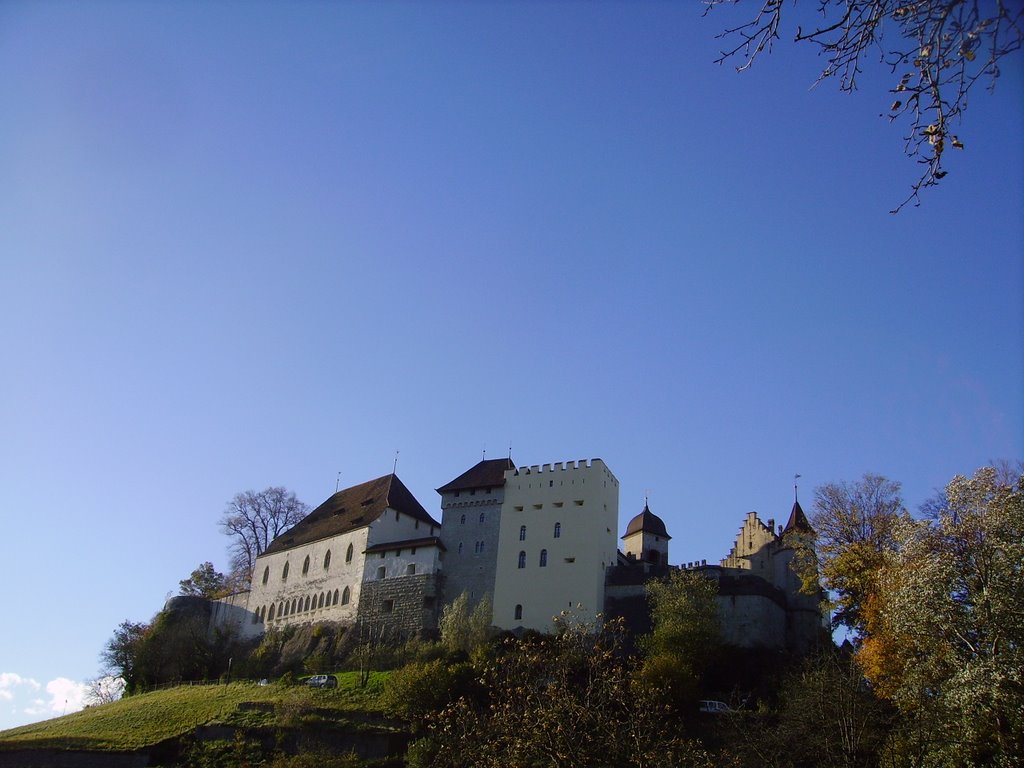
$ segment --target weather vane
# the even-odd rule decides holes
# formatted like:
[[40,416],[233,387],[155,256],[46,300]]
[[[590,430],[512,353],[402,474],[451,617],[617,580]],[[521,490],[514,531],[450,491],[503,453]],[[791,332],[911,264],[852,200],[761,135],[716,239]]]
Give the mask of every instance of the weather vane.
[[796,481],[801,478],[801,474],[794,474],[794,497],[795,503],[798,502],[798,485]]

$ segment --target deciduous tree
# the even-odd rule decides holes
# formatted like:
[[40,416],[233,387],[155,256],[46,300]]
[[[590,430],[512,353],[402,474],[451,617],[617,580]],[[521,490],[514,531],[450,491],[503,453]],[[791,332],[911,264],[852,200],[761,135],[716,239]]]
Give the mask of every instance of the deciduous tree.
[[203,563],[194,570],[188,578],[179,582],[179,594],[185,596],[194,596],[208,598],[222,597],[228,590],[228,579],[224,574],[218,573],[210,561]]
[[718,585],[697,571],[675,570],[667,579],[648,582],[647,593],[651,608],[653,630],[639,642],[645,653],[641,676],[646,688],[683,711],[696,711],[701,679],[722,641],[721,625],[717,601]]
[[134,693],[140,681],[143,664],[144,642],[151,628],[149,624],[125,620],[115,629],[113,637],[108,640],[100,656],[104,671],[108,676],[121,678],[125,684],[125,693],[129,694]]
[[884,603],[872,631],[874,636],[888,641],[889,656],[866,665],[869,673],[906,716],[908,731],[933,734],[924,746],[933,761],[961,765],[1015,765],[1024,751],[1024,563],[1024,475],[1002,480],[994,467],[979,469],[972,478],[955,477],[926,520],[907,521],[896,530],[900,545],[890,554],[881,583]]
[[304,518],[309,508],[296,498],[295,494],[282,487],[271,487],[259,492],[249,491],[237,494],[228,504],[220,520],[222,531],[232,539],[229,546],[232,568],[231,580],[240,585],[249,585],[256,558],[265,551],[272,540]]
[[[1024,42],[1024,5],[1014,0],[823,0],[788,4],[780,0],[764,0],[750,21],[725,30],[720,36],[728,41],[718,61],[739,57],[739,71],[747,68],[780,37],[784,19],[811,5],[818,15],[799,17],[809,25],[795,24],[794,39],[815,45],[826,62],[817,81],[836,80],[841,91],[856,91],[864,67],[876,62],[892,72],[891,98],[885,99],[890,120],[903,119],[908,125],[904,151],[921,164],[923,170],[907,198],[893,212],[912,201],[919,203],[921,190],[936,184],[947,174],[943,162],[945,151],[965,148],[956,131],[967,105],[969,94],[979,80],[994,88],[1003,58],[1019,50]],[[739,0],[704,0],[709,7],[735,3]]]
[[829,483],[816,489],[811,523],[816,533],[816,562],[799,559],[799,563],[814,567],[814,573],[802,574],[805,583],[817,590],[819,574],[822,586],[833,596],[835,610],[834,621],[859,637],[865,633],[872,609],[877,605],[879,575],[888,555],[898,547],[896,529],[899,523],[909,519],[900,494],[900,484],[878,475],[866,474],[856,483]]

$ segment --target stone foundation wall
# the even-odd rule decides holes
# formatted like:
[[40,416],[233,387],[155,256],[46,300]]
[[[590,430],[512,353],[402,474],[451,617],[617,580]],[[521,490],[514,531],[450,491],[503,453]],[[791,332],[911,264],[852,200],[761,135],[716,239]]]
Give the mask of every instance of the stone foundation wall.
[[382,639],[386,637],[411,637],[418,634],[436,632],[441,606],[441,574],[434,573],[363,582],[356,620],[360,632],[370,632]]

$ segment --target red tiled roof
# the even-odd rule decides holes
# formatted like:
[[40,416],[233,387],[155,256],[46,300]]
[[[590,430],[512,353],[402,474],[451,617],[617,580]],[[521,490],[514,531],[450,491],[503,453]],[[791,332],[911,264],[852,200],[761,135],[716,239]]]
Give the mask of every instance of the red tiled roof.
[[449,492],[489,487],[501,487],[505,484],[504,472],[509,469],[515,469],[515,465],[510,458],[500,459],[483,460],[445,485],[436,489],[438,493],[445,493]]
[[268,546],[266,553],[280,552],[301,545],[361,528],[378,519],[388,507],[426,523],[439,528],[441,524],[430,516],[396,475],[390,474],[340,491],[334,494],[293,527],[279,536]]

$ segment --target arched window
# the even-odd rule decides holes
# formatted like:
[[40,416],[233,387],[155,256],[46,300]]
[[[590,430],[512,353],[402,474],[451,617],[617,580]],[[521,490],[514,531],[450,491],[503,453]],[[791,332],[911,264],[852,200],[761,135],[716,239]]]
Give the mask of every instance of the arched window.
[[523,525],[520,527],[519,536],[519,540],[521,541],[525,541],[526,537],[526,527],[527,526]]
[[343,606],[349,604],[351,597],[351,593],[350,589],[347,585],[342,593],[341,602]]
[[523,608],[521,604],[517,604],[515,607],[514,616],[514,620],[522,620],[522,614]]
[[351,542],[348,546],[346,553],[346,563],[350,563],[352,559],[353,555],[353,545]]
[[462,514],[460,520],[460,524],[465,524],[466,519],[466,515],[464,514]]
[[268,616],[268,620],[273,620],[275,616],[275,605],[271,603],[269,610]]
[[524,569],[526,566],[526,555],[525,551],[520,551],[518,557],[518,569]]
[[302,573],[305,577],[308,574],[310,562],[310,557],[307,555],[304,560],[302,571]]
[[307,595],[305,599],[304,608],[305,612],[306,611],[310,610],[310,604],[311,600],[310,596]]
[[286,615],[286,604],[283,602],[281,602],[278,607],[278,614],[279,618]]
[[290,604],[287,602],[285,602],[281,611],[281,617],[289,615],[289,610]]
[[286,562],[283,568],[282,575],[282,580],[286,580],[288,576],[289,570],[289,564],[290,563]]
[[540,553],[539,564],[540,567],[546,567],[547,563],[547,549],[542,549]]
[[479,523],[484,523],[485,519],[485,513],[481,512],[479,516]]
[[333,594],[333,605],[337,605],[339,601],[339,591],[336,589]]
[[461,554],[463,549],[463,543],[461,542],[459,542],[458,547],[458,554]]
[[265,586],[268,582],[269,578],[269,566],[266,566],[264,572],[262,579],[262,582]]
[[323,569],[326,570],[329,568],[331,559],[331,552],[332,551],[328,550],[325,555],[323,563]]
[[318,608],[323,608],[324,606],[325,597],[324,593],[320,593],[318,601]]
[[293,598],[291,605],[291,610],[289,611],[293,614],[297,612],[298,608],[298,603],[297,599]]
[[559,538],[561,534],[561,526],[560,522],[556,522],[554,526],[554,531],[553,538]]
[[252,624],[256,624],[260,622],[260,617],[259,610],[256,610],[253,614],[251,622]]

